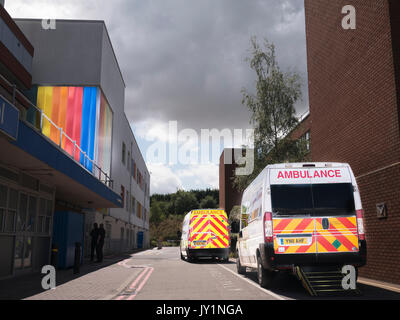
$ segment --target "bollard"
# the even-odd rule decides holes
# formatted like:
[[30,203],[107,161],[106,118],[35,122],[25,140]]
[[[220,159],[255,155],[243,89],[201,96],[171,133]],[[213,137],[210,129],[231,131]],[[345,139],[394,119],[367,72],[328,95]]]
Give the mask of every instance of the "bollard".
[[76,274],[80,273],[81,254],[81,243],[77,242],[75,244],[75,251],[74,266],[73,270],[74,274]]
[[58,262],[58,246],[57,244],[53,244],[52,246],[51,253],[51,260],[50,264],[55,268],[57,268]]

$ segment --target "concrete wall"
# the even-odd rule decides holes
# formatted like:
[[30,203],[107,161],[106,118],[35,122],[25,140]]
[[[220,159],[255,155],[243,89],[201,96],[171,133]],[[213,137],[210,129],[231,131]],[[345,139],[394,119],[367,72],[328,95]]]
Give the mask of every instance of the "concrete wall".
[[[142,174],[148,186],[149,184],[149,173],[130,126],[124,112],[125,98],[125,83],[107,30],[103,21],[90,21],[56,20],[56,30],[44,30],[39,19],[17,19],[16,22],[36,49],[33,65],[33,84],[46,85],[97,86],[101,88],[112,110],[113,114],[112,154],[111,163],[111,178],[114,182],[113,189],[116,193],[121,194],[121,184],[125,189],[124,197],[126,198],[126,191],[144,206],[148,213],[146,219],[141,219],[130,213],[130,206],[126,208],[126,199],[123,209],[110,209],[110,215],[120,221],[128,223],[148,229],[149,211],[149,198],[139,187],[136,181],[132,179],[126,163],[122,164],[122,141],[126,146],[126,156],[130,153]],[[118,240],[120,236],[117,230],[115,236]]]
[[103,27],[103,23],[99,22],[88,22],[84,21],[80,22],[61,20],[57,20],[56,26],[55,30],[46,30],[42,28],[41,20],[35,19],[14,19],[17,24],[35,48],[35,54],[32,66],[32,83],[43,85],[99,85],[101,74],[101,62]]

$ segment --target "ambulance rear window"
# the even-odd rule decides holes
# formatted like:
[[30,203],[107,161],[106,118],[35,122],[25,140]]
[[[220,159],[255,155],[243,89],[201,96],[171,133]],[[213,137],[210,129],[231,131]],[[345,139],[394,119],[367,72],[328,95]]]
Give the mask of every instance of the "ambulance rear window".
[[353,193],[353,187],[351,183],[338,183],[336,184],[304,184],[282,185],[271,185],[271,196],[273,212],[274,216],[281,216],[302,215],[311,216],[340,215],[353,214],[355,211],[355,207]]

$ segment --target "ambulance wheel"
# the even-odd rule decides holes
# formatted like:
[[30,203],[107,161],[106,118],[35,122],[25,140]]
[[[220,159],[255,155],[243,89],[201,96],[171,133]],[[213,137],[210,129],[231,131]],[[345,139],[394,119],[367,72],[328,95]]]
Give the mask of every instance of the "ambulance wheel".
[[246,273],[246,267],[241,266],[239,255],[236,256],[238,256],[236,260],[236,262],[237,270],[238,274],[242,274],[242,275]]
[[257,260],[257,264],[258,278],[258,282],[261,287],[266,288],[270,288],[272,283],[273,276],[272,272],[271,272],[267,270],[263,267],[261,261],[261,259],[258,255]]
[[181,260],[185,260],[183,254],[182,256],[182,251],[180,254]]

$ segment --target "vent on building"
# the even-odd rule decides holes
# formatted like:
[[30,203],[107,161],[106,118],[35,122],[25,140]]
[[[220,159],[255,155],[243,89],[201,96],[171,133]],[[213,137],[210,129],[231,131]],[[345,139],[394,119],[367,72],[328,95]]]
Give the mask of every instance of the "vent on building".
[[11,180],[18,183],[19,179],[19,174],[9,170],[5,168],[0,166],[0,176],[9,180]]
[[36,179],[30,176],[25,174],[21,174],[21,180],[20,185],[26,188],[28,188],[37,191],[39,190],[39,181]]

